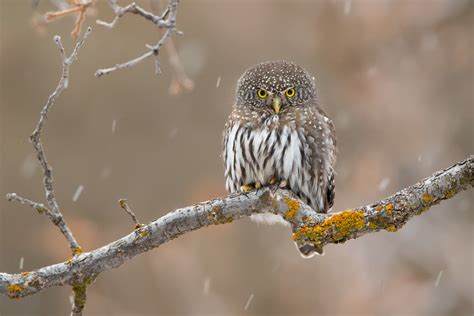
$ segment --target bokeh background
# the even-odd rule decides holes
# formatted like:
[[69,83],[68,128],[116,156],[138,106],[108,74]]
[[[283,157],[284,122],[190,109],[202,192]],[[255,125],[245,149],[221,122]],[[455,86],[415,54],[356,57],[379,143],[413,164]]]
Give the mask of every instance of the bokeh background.
[[[70,88],[62,94],[50,115],[44,135],[47,156],[54,169],[57,196],[70,227],[85,250],[92,250],[131,232],[133,223],[117,204],[118,198],[126,198],[142,222],[151,221],[178,207],[225,195],[221,157],[221,131],[232,106],[235,81],[246,68],[264,60],[285,59],[297,62],[316,75],[322,105],[336,123],[339,152],[335,211],[371,203],[473,154],[474,57],[474,2],[461,0],[263,1],[180,1],[177,26],[185,33],[173,39],[183,67],[196,86],[192,91],[178,90],[173,82],[175,74],[164,49],[161,56],[162,74],[156,77],[152,59],[100,79],[93,77],[96,69],[127,61],[147,51],[144,45],[156,42],[161,32],[140,17],[127,15],[111,30],[94,24],[97,18],[111,21],[114,15],[104,0],[98,2],[84,24],[94,29],[71,70]],[[277,226],[259,226],[247,220],[193,232],[129,261],[119,268],[103,273],[88,291],[87,315],[473,315],[473,248],[474,200],[472,192],[465,192],[414,219],[397,233],[379,232],[340,245],[327,245],[325,256],[307,260],[301,259],[292,243],[288,228]],[[75,20],[67,17],[43,27],[31,22],[41,14],[56,8],[48,1],[0,0],[0,68],[0,197],[11,191],[44,203],[42,176],[28,139],[46,99],[56,86],[60,75],[60,58],[51,37],[61,35],[69,53],[73,43],[69,35]],[[65,241],[48,219],[26,206],[1,200],[0,205],[0,271],[14,273],[68,260],[69,252]],[[70,288],[53,288],[16,302],[0,296],[0,315],[68,315]],[[150,8],[150,1],[138,1],[146,8]],[[73,199],[80,185],[84,190]]]

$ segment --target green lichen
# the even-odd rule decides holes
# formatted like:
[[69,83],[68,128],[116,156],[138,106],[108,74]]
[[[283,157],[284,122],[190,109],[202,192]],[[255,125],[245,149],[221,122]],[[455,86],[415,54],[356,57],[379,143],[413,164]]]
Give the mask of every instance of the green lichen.
[[72,288],[74,295],[74,305],[78,307],[84,307],[85,305],[87,296],[86,295],[87,286],[91,284],[96,278],[96,275],[85,278],[83,282],[76,282],[72,284]]

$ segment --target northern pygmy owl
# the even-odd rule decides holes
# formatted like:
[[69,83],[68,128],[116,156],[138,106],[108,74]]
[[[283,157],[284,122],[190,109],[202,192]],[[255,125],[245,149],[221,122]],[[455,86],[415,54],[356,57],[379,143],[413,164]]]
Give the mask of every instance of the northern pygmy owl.
[[[335,193],[334,168],[336,157],[336,137],[333,122],[320,107],[314,79],[305,69],[291,62],[283,61],[271,61],[258,64],[245,71],[238,81],[233,109],[225,126],[223,144],[223,155],[225,167],[226,189],[230,192],[245,191],[276,183],[288,188],[317,212],[325,213],[333,205]],[[311,256],[316,252],[321,252],[315,245],[297,245],[303,256]]]

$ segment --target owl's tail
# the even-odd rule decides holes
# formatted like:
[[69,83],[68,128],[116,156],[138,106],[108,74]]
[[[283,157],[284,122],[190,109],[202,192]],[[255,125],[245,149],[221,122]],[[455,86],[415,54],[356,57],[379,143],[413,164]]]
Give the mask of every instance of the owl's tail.
[[299,251],[301,256],[306,259],[309,258],[313,257],[315,255],[323,256],[324,254],[323,248],[321,246],[317,246],[313,244],[310,244],[298,245],[296,242],[295,245]]

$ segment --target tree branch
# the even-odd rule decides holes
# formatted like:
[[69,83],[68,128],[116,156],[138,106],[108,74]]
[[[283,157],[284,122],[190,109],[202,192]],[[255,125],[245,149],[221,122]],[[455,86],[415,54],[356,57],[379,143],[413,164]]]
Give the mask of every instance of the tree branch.
[[11,298],[20,298],[37,293],[49,287],[71,284],[90,284],[101,272],[118,267],[128,260],[138,255],[191,231],[213,225],[225,224],[257,213],[270,212],[283,216],[292,226],[293,238],[298,245],[311,244],[322,248],[325,244],[338,243],[380,230],[395,231],[399,229],[411,218],[424,212],[434,205],[451,198],[460,192],[474,186],[474,156],[471,157],[435,174],[376,203],[340,212],[325,214],[317,213],[299,200],[289,191],[273,187],[266,187],[249,193],[232,195],[176,210],[150,223],[136,229],[128,235],[96,250],[78,255],[67,261],[20,274],[0,273],[0,292]]
[[[38,161],[43,171],[43,181],[48,208],[41,204],[19,196],[15,193],[10,193],[6,195],[7,201],[16,201],[20,203],[29,205],[40,213],[46,214],[50,219],[54,225],[56,225],[67,241],[74,257],[82,252],[82,250],[72,233],[61,212],[55,195],[52,169],[47,161],[41,138],[42,132],[47,120],[49,112],[62,91],[68,88],[69,80],[69,69],[71,65],[77,58],[78,52],[91,31],[89,27],[84,34],[83,38],[77,42],[69,57],[67,57],[60,36],[56,35],[54,40],[59,49],[62,62],[62,72],[61,77],[57,86],[53,93],[48,98],[46,104],[41,111],[40,118],[35,129],[30,137],[30,142],[32,143],[36,153]],[[81,282],[77,282],[77,277],[72,277],[70,284],[72,285],[74,297],[72,311],[72,315],[82,315],[86,300],[86,291],[87,283],[80,278]],[[21,286],[12,284],[8,287],[8,291],[18,291],[22,289]],[[29,275],[25,271],[22,275]]]
[[69,69],[71,64],[77,59],[77,55],[84,42],[92,30],[89,27],[81,40],[77,42],[70,56],[67,58],[60,36],[55,36],[54,40],[59,49],[62,62],[62,73],[58,84],[54,92],[49,96],[47,101],[41,112],[40,118],[35,129],[30,137],[30,140],[34,148],[40,165],[43,170],[43,180],[47,202],[49,209],[45,207],[41,204],[21,197],[14,193],[7,194],[7,200],[12,201],[17,201],[23,204],[27,204],[34,208],[40,213],[45,213],[50,219],[59,229],[66,239],[73,254],[73,255],[83,252],[65,221],[58,204],[54,191],[54,185],[51,165],[48,164],[41,139],[42,131],[47,119],[50,110],[63,90],[67,89],[69,82]]
[[120,17],[127,13],[130,13],[138,15],[153,23],[159,28],[165,28],[166,30],[159,41],[154,45],[146,45],[149,51],[127,62],[121,63],[109,68],[98,69],[95,74],[96,77],[100,77],[111,73],[117,70],[125,68],[129,68],[134,66],[151,56],[155,56],[155,71],[157,74],[161,73],[158,57],[159,52],[162,46],[170,37],[172,31],[176,31],[176,17],[178,0],[169,0],[168,6],[161,15],[156,15],[142,8],[136,4],[132,3],[124,7],[117,4],[117,0],[109,0],[109,5],[115,12],[116,16],[112,22],[108,23],[101,20],[97,20],[96,23],[111,29],[114,27]]

